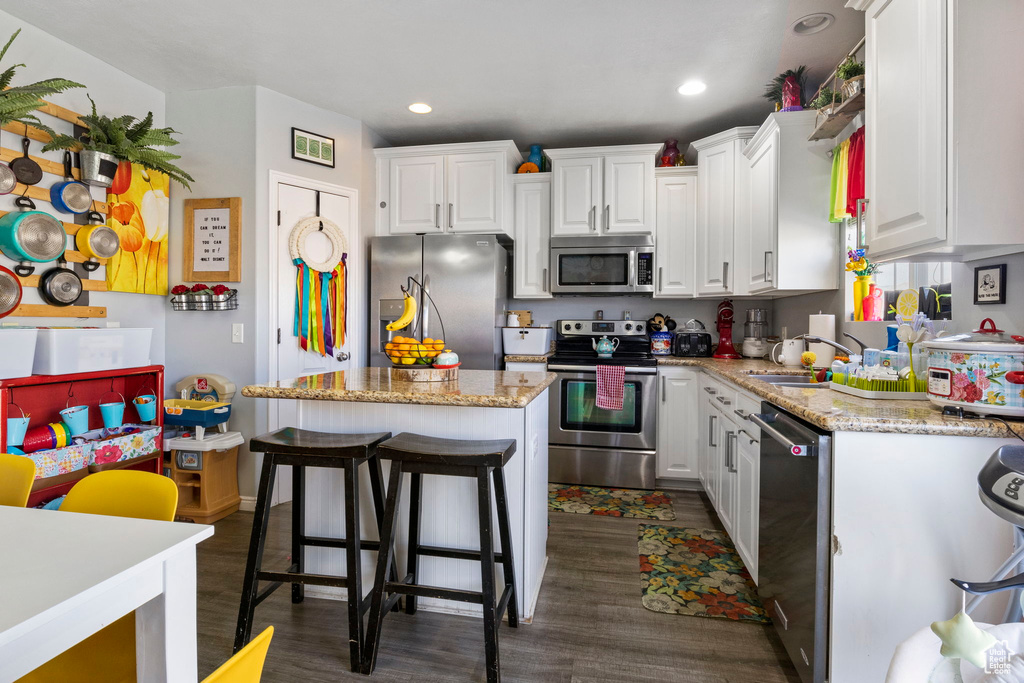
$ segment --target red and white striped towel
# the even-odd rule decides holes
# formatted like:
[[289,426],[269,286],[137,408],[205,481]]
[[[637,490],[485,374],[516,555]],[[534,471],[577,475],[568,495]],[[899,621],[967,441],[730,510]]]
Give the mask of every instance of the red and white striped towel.
[[596,365],[596,407],[608,410],[621,410],[623,406],[624,380],[624,368],[619,366]]

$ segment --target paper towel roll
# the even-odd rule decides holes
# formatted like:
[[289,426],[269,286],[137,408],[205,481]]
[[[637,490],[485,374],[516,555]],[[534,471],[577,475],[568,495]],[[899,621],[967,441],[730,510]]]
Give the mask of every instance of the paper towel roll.
[[[822,313],[809,315],[808,335],[816,336],[835,341],[836,330],[835,325],[835,315]],[[816,355],[815,367],[830,367],[834,359],[835,349],[827,344],[817,343],[809,343],[808,349]]]

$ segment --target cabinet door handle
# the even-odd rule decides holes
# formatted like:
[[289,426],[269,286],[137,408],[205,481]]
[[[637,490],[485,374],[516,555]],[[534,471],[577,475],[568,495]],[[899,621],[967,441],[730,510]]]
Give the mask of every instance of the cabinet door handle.
[[738,417],[744,420],[748,420],[748,414],[743,411],[739,409],[735,409],[734,412]]
[[862,198],[856,200],[856,243],[858,249],[865,248],[866,242],[864,232],[864,207],[870,200]]
[[660,378],[661,386],[661,400],[663,404],[666,400],[666,391],[665,384],[666,386],[665,376]]
[[438,202],[435,206],[435,225],[436,229],[441,229],[440,218],[440,207],[442,206]]
[[448,210],[448,227],[451,228],[453,227],[453,207],[454,207],[453,203],[449,203]]
[[548,278],[548,269],[544,267],[542,277],[542,291],[548,291],[549,287]]
[[740,433],[744,434],[749,440],[750,444],[752,444],[756,442],[757,441],[754,437],[744,430],[740,428],[739,433]]
[[769,260],[770,262],[769,256],[773,255],[773,251],[766,251],[765,254],[764,270],[765,276],[765,283],[769,283],[774,284],[774,279],[773,274],[769,274],[773,271],[773,268],[770,269]]
[[726,406],[731,405],[731,401],[727,399],[723,396],[717,396],[716,399],[718,402]]
[[659,265],[658,270],[658,290],[659,292],[663,290],[663,267]]
[[714,396],[717,392],[714,388],[708,387],[703,387],[704,391],[709,394]]
[[723,283],[723,289],[728,289],[728,274],[729,262],[723,262],[722,277]]
[[606,232],[610,226],[610,204],[605,206],[604,215],[603,228]]
[[735,443],[737,438],[737,434],[731,431],[727,433],[727,442],[726,446],[727,452],[727,467],[730,473],[737,473],[738,471],[735,466]]
[[716,420],[716,415],[713,414],[709,416],[708,447],[717,447],[717,445],[714,441],[715,428]]

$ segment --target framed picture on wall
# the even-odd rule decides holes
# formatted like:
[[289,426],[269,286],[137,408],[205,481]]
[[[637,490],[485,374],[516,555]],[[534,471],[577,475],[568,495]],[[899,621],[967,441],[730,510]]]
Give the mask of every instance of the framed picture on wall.
[[1002,264],[991,265],[976,267],[974,271],[974,304],[1004,304],[1006,300],[1006,280],[1007,264]]
[[187,282],[208,281],[241,282],[241,216],[242,208],[241,197],[230,198],[186,199],[184,203],[184,235],[183,280]]
[[335,168],[335,139],[292,127],[291,158]]

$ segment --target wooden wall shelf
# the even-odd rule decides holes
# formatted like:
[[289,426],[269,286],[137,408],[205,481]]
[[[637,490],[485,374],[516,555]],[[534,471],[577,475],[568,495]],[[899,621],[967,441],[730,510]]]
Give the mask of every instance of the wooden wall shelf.
[[[44,172],[59,176],[63,178],[64,171],[62,163],[50,160],[42,157],[38,157],[30,154],[29,158],[37,163],[41,167]],[[4,147],[0,147],[0,161],[7,163],[17,158],[24,157],[23,152]],[[72,176],[76,179],[80,179],[81,175],[79,168],[72,167]]]
[[858,94],[840,104],[833,113],[816,126],[808,140],[813,141],[828,139],[833,139],[841,133],[857,114],[865,109],[865,96],[862,89]]
[[[103,292],[108,291],[106,281],[82,278],[83,291],[96,291]],[[41,275],[32,275],[25,277],[17,276],[23,287],[32,288],[38,287]]]
[[13,316],[36,317],[95,318],[107,318],[107,307],[89,306],[71,306],[61,307],[42,304],[21,304],[9,315]]
[[[16,195],[24,195],[31,199],[50,203],[50,199],[49,188],[42,188],[37,185],[33,186],[28,186],[18,183],[11,194]],[[105,215],[109,212],[109,204],[105,202],[94,201],[93,202],[93,210]]]

